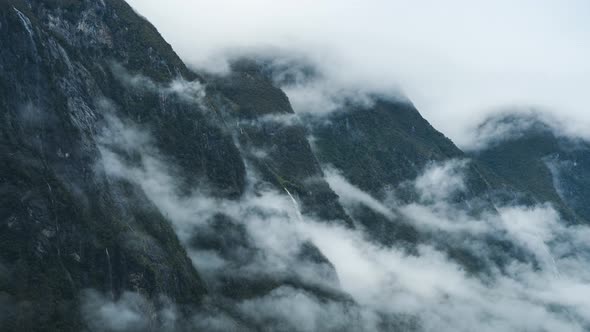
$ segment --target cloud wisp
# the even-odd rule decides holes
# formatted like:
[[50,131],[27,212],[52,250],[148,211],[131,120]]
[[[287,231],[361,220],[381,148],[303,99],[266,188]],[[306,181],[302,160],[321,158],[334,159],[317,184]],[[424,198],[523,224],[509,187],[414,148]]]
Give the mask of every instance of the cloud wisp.
[[199,105],[203,108],[203,100],[206,95],[204,86],[198,81],[188,81],[180,77],[177,78],[167,84],[160,84],[145,76],[140,74],[134,74],[130,73],[121,65],[117,63],[113,63],[111,66],[111,70],[115,77],[128,88],[130,88],[151,93],[156,93],[165,98],[166,97],[174,96],[185,102]]

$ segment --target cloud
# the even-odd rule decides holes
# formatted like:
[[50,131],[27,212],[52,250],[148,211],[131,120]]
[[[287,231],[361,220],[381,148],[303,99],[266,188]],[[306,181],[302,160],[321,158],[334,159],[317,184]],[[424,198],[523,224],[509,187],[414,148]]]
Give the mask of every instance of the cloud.
[[[408,255],[394,248],[383,248],[375,245],[358,235],[342,229],[335,229],[316,224],[310,232],[315,238],[320,248],[337,268],[343,286],[360,304],[374,309],[417,316],[425,331],[452,331],[543,330],[554,330],[560,328],[573,331],[582,331],[581,324],[548,309],[550,304],[562,305],[566,303],[557,300],[562,297],[559,292],[549,291],[544,301],[536,297],[541,294],[536,287],[543,283],[559,284],[551,273],[535,272],[530,266],[516,265],[508,276],[495,275],[491,280],[481,281],[466,274],[457,264],[453,263],[442,253],[429,246],[421,247],[418,255]],[[582,286],[580,282],[571,280],[566,284]],[[533,321],[522,317],[535,317]]]
[[432,164],[428,165],[421,175],[414,180],[414,186],[423,201],[431,202],[444,201],[448,199],[458,192],[464,191],[466,188],[465,182],[462,175],[465,170],[467,164],[467,160],[451,160],[441,164]]
[[550,132],[559,137],[568,137],[576,139],[579,135],[557,117],[549,113],[544,113],[536,109],[523,109],[515,111],[507,109],[488,118],[476,127],[472,128],[474,140],[464,147],[464,149],[474,151],[483,150],[487,148],[493,147],[506,141],[518,139],[529,132],[533,131],[540,132]]
[[365,206],[382,215],[391,219],[395,218],[395,215],[392,210],[370,195],[347,181],[338,171],[331,167],[326,167],[324,171],[325,173],[325,177],[331,188],[339,195],[340,201],[346,208],[355,208],[358,204]]
[[142,91],[160,94],[163,97],[175,96],[188,103],[193,103],[203,106],[203,101],[206,95],[205,88],[198,80],[192,81],[188,81],[180,77],[178,77],[167,84],[160,84],[141,74],[130,74],[121,64],[113,63],[111,67],[112,72],[118,80],[128,87]]
[[[312,331],[330,329],[359,330],[398,329],[409,324],[415,329],[427,331],[585,331],[590,325],[590,273],[586,269],[590,263],[589,228],[585,226],[567,226],[550,205],[528,206],[499,206],[496,212],[471,213],[461,204],[453,204],[453,195],[465,189],[464,174],[468,161],[456,160],[428,165],[415,180],[403,185],[415,189],[419,199],[409,203],[395,200],[395,194],[382,202],[351,185],[336,169],[326,171],[326,179],[347,206],[363,205],[386,215],[401,215],[420,232],[429,235],[427,243],[418,243],[413,253],[396,246],[385,246],[375,241],[362,231],[315,219],[298,211],[297,199],[264,184],[250,168],[246,193],[238,199],[211,198],[204,188],[180,195],[174,180],[174,165],[166,164],[150,143],[149,133],[133,124],[113,118],[103,141],[103,163],[109,176],[125,178],[141,187],[149,198],[173,224],[195,265],[207,280],[213,299],[223,296],[216,292],[215,284],[225,277],[240,277],[244,282],[281,280],[290,282],[246,298],[221,301],[231,308],[217,313],[197,312],[192,317],[211,329],[233,329],[239,321],[280,330]],[[107,326],[114,330],[135,324],[141,326],[150,322],[138,308],[143,299],[127,294],[117,301],[90,294],[85,313],[91,323],[113,316]],[[448,247],[466,251],[487,267],[482,273],[470,273],[462,263],[449,255]],[[210,241],[218,236],[229,245],[205,250],[193,246],[195,232]],[[300,249],[309,242],[328,260],[303,258]],[[118,155],[120,150],[139,153],[140,163],[128,163]],[[218,215],[225,215],[229,220],[214,228]],[[246,254],[227,254],[233,248]],[[496,261],[496,257],[504,257],[501,264]],[[148,308],[160,308],[149,303]]]
[[226,58],[256,50],[260,52],[302,55],[320,68],[325,79],[301,89],[287,89],[298,111],[314,108],[332,108],[333,95],[324,96],[326,87],[333,91],[346,90],[358,93],[364,91],[393,94],[401,88],[431,123],[461,146],[468,146],[475,141],[472,129],[490,115],[505,107],[538,106],[565,122],[569,132],[588,138],[589,114],[586,110],[586,87],[590,85],[590,45],[587,40],[589,4],[585,0],[499,1],[474,2],[466,0],[437,1],[427,0],[417,2],[372,0],[281,1],[257,0],[244,2],[235,0],[206,1],[172,0],[164,4],[155,0],[128,0],[130,4],[152,21],[187,63],[200,68],[211,69],[224,68]]
[[[337,111],[348,104],[358,105],[367,108],[372,106],[373,100],[369,91],[363,91],[354,86],[342,87],[324,78],[320,78],[305,82],[283,86],[283,89],[288,96],[291,103],[294,109],[298,113],[306,115],[326,115],[332,112]],[[395,95],[395,90],[390,92]]]
[[127,292],[123,294],[118,300],[111,300],[96,291],[88,290],[82,296],[82,314],[87,324],[92,330],[103,331],[140,331],[147,330],[150,324],[152,313],[149,311],[156,310],[150,308],[151,304],[143,297],[137,293]]
[[[438,197],[434,205],[429,199],[404,205],[399,202],[384,202],[404,215],[418,229],[436,234],[427,244],[419,245],[417,254],[409,254],[400,248],[383,248],[356,231],[341,229],[330,225],[314,224],[307,231],[336,268],[343,287],[362,305],[380,310],[417,316],[424,330],[454,331],[541,330],[564,330],[581,331],[588,327],[586,302],[567,290],[574,290],[587,294],[588,273],[583,271],[588,263],[587,246],[577,241],[589,230],[586,226],[568,227],[550,205],[528,207],[520,206],[500,206],[496,213],[483,213],[475,217],[461,207],[449,203],[454,191],[463,187],[463,172],[467,162],[452,160],[446,163],[429,165],[413,183],[418,192],[428,197]],[[489,237],[496,237],[531,254],[540,265],[512,257],[503,273],[496,267],[490,257],[502,249],[488,246]],[[456,248],[463,248],[493,268],[482,276],[472,275],[436,245],[447,242]],[[437,182],[450,184],[441,190],[430,185]]]
[[377,317],[369,312],[360,310],[353,305],[329,300],[321,300],[312,294],[288,287],[280,287],[263,297],[245,301],[240,304],[242,310],[257,318],[258,323],[275,331],[300,331],[304,332],[323,331],[357,331],[362,330],[367,331],[376,329]]
[[[419,317],[419,321],[425,331],[442,331],[555,330],[582,331],[587,324],[586,315],[586,305],[562,294],[562,289],[577,289],[586,293],[585,281],[577,278],[578,269],[583,267],[586,262],[568,271],[561,270],[561,278],[554,273],[554,267],[538,270],[532,266],[514,261],[506,274],[495,273],[482,280],[468,274],[458,264],[451,261],[445,254],[430,246],[421,246],[417,255],[409,255],[402,250],[394,248],[383,248],[352,232],[316,224],[310,231],[319,247],[335,265],[343,287],[361,304],[370,308]],[[548,211],[532,211],[520,210],[521,216],[527,222],[534,222],[538,215]],[[527,248],[543,256],[545,248],[534,245]],[[527,235],[514,228],[512,235],[519,237]],[[509,221],[512,216],[508,213],[501,216]],[[562,309],[553,311],[553,305]]]

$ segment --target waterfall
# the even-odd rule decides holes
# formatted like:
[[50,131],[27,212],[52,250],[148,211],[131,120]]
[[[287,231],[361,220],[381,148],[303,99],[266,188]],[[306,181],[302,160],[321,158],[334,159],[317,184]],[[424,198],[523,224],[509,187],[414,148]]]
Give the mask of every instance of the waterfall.
[[105,248],[106,258],[107,258],[108,274],[108,281],[110,292],[111,298],[114,298],[113,285],[112,269],[111,258],[109,253],[108,248]]
[[293,204],[297,218],[299,222],[303,222],[303,217],[300,211],[300,208],[298,203],[296,200],[286,187],[283,187],[283,188],[286,192],[290,198]]

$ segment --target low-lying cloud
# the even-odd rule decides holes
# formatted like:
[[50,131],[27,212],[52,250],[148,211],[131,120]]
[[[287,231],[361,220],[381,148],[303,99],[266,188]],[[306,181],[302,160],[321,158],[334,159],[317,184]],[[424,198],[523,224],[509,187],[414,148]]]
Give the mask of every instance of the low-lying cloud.
[[139,293],[131,292],[126,292],[117,299],[112,299],[92,290],[87,290],[82,293],[81,298],[82,307],[81,312],[89,328],[93,331],[118,332],[143,331],[174,331],[178,315],[175,306],[166,297],[161,297],[157,302],[157,306]]
[[[390,217],[393,223],[400,214],[420,232],[430,236],[428,243],[418,243],[414,253],[396,246],[385,246],[372,239],[360,229],[353,229],[300,214],[296,198],[263,184],[253,171],[249,170],[248,190],[239,200],[214,199],[203,189],[196,188],[192,194],[180,194],[174,179],[173,165],[166,164],[150,143],[150,134],[143,129],[113,118],[109,128],[123,133],[112,136],[124,138],[122,142],[103,141],[103,163],[109,176],[122,177],[137,184],[172,223],[198,269],[211,284],[227,276],[239,276],[249,280],[290,280],[291,284],[280,284],[269,292],[234,302],[229,312],[195,314],[199,321],[216,326],[235,327],[234,313],[256,326],[264,326],[276,331],[361,330],[369,331],[396,328],[430,331],[586,331],[590,326],[590,274],[586,271],[590,260],[590,247],[585,240],[590,233],[587,226],[567,226],[550,205],[528,206],[499,206],[495,212],[484,211],[475,216],[452,202],[453,194],[464,190],[464,172],[468,161],[456,160],[429,165],[416,180],[404,185],[414,188],[419,198],[415,203],[397,202],[395,192],[382,202],[351,185],[336,169],[327,173],[328,182],[348,206],[364,205]],[[205,251],[190,246],[195,229],[202,231],[214,226],[215,217],[221,214],[238,224],[238,239],[229,244],[247,250],[248,255],[234,255],[212,249]],[[115,312],[122,315],[111,322],[115,328],[129,324],[138,317],[132,294],[115,301],[91,295],[86,308],[93,308],[87,317],[99,321],[105,312]],[[488,268],[480,273],[471,273],[448,253],[449,246],[470,252]],[[314,244],[329,261],[325,263],[300,258],[301,248],[308,243]],[[113,143],[141,154],[140,164],[126,164],[113,149]],[[502,265],[493,260],[499,250],[505,256]],[[215,228],[217,236],[230,229],[226,228]],[[492,247],[497,241],[504,241],[501,247]],[[523,253],[523,257],[512,256],[512,252]],[[444,183],[443,187],[436,187],[434,183]],[[348,293],[353,301],[345,300]]]
[[[574,289],[584,293],[588,292],[586,267],[588,247],[575,240],[590,229],[584,226],[569,227],[564,225],[558,214],[550,205],[532,206],[511,206],[499,207],[497,213],[487,213],[474,217],[454,206],[445,198],[435,204],[429,202],[398,205],[401,211],[417,228],[441,235],[430,239],[431,243],[420,245],[416,255],[411,255],[398,248],[383,248],[356,232],[316,223],[310,230],[310,235],[336,267],[343,287],[360,303],[376,310],[387,310],[419,317],[420,326],[427,331],[526,331],[530,330],[549,331],[557,330],[582,331],[588,327],[587,305],[565,289]],[[490,236],[497,236],[535,257],[534,261],[521,261],[515,258],[509,261],[502,272],[488,260],[491,270],[482,276],[472,275],[443,251],[437,249],[436,244],[448,239],[455,248],[464,248],[483,261],[498,248],[487,247],[485,243]],[[429,166],[415,183],[422,193],[424,179],[436,174],[436,178],[447,183],[462,184],[462,161],[452,161],[442,164]],[[345,186],[334,188],[341,196]]]
[[369,208],[378,213],[391,219],[395,217],[395,215],[391,209],[369,194],[349,183],[337,170],[332,167],[327,167],[325,170],[325,177],[331,187],[339,196],[341,203],[346,207],[353,208],[359,204]]
[[188,81],[180,77],[178,77],[169,83],[167,84],[160,84],[145,76],[140,74],[133,74],[128,72],[124,67],[117,63],[113,63],[111,66],[111,71],[117,79],[127,87],[150,93],[156,93],[164,97],[175,96],[188,103],[203,105],[203,100],[206,95],[204,86],[198,80]]

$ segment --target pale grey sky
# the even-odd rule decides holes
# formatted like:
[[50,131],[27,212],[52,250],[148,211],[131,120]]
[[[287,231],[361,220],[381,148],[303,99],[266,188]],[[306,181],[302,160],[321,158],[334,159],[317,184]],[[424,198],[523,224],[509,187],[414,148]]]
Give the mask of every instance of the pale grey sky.
[[150,20],[188,64],[203,69],[214,70],[222,68],[228,54],[254,49],[275,48],[308,56],[322,68],[331,84],[368,91],[389,92],[399,85],[429,121],[463,148],[473,144],[472,128],[485,117],[501,108],[513,106],[536,106],[548,111],[567,124],[566,130],[590,137],[590,112],[587,108],[590,84],[590,1],[584,0],[446,0],[361,0],[166,0],[126,0],[139,12]]

